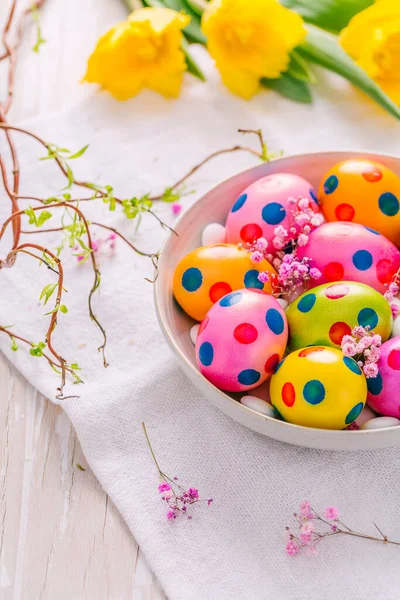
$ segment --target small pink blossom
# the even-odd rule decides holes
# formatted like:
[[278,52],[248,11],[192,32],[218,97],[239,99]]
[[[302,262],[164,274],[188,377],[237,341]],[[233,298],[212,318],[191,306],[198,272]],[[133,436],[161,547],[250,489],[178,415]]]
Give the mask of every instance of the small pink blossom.
[[311,510],[311,506],[308,500],[303,500],[305,501],[302,501],[299,508],[300,508],[300,513],[302,517],[311,518],[312,518],[313,514]]
[[163,492],[171,490],[171,487],[169,483],[165,482],[162,483],[158,485],[158,489],[159,493],[163,493]]
[[286,546],[286,553],[290,556],[294,556],[298,554],[300,550],[300,546],[294,541],[289,541]]
[[378,374],[378,368],[376,364],[372,363],[368,363],[363,366],[363,371],[366,378],[376,378]]
[[175,511],[172,509],[166,513],[166,518],[169,520],[176,519],[177,515],[176,516],[176,511]]
[[308,209],[310,205],[310,203],[309,199],[305,198],[301,198],[298,202],[298,207],[302,210]]
[[335,520],[337,520],[339,517],[339,511],[336,507],[330,506],[325,509],[324,514],[325,518],[330,521]]
[[320,270],[316,268],[311,268],[310,271],[310,277],[315,280],[317,280],[321,278],[322,274]]
[[173,214],[175,215],[179,215],[182,209],[182,205],[179,203],[175,202],[171,204],[171,209]]
[[199,497],[199,493],[197,489],[195,488],[189,488],[187,492],[188,496],[192,499],[198,499]]
[[399,312],[399,307],[397,303],[392,302],[391,301],[390,306],[392,313],[393,318],[395,318],[398,316]]
[[315,530],[315,527],[313,523],[309,521],[308,521],[302,525],[300,529],[300,538],[303,543],[307,543],[311,541],[312,535]]
[[303,233],[304,234],[300,234],[297,240],[297,242],[299,246],[304,246],[308,243],[308,239],[309,239],[307,235]]
[[255,251],[250,254],[250,258],[252,262],[257,263],[261,262],[262,261],[264,257],[261,251]]
[[260,252],[264,253],[267,250],[268,246],[268,242],[265,238],[261,237],[256,240],[254,244],[254,249],[259,251]]
[[268,272],[260,272],[257,277],[260,282],[265,283],[269,281],[269,276]]

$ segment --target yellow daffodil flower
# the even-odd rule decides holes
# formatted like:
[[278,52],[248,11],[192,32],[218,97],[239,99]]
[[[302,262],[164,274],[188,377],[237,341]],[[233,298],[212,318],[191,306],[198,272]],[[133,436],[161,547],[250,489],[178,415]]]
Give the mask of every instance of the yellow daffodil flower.
[[148,88],[167,97],[178,97],[186,65],[184,54],[180,47],[182,36],[181,30],[191,21],[188,16],[166,8],[143,8],[132,13],[127,20],[116,25],[100,38],[95,49],[89,58],[87,70],[83,81],[100,84],[102,88],[108,90],[117,100],[125,100],[136,95],[142,88]]
[[343,48],[382,88],[396,103],[400,105],[400,0],[378,0],[377,2],[353,17],[347,27],[341,32],[339,40]]
[[306,32],[302,18],[297,14],[281,5],[275,0],[212,0],[202,16],[202,30],[208,39],[207,46],[221,74],[223,82],[233,93],[248,99],[259,90],[261,78],[277,78],[288,68],[291,50],[304,39]]

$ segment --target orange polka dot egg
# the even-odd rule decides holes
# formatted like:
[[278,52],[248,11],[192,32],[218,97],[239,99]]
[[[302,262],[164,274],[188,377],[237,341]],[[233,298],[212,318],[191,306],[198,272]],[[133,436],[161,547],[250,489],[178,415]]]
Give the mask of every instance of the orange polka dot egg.
[[200,247],[187,254],[179,263],[175,271],[173,285],[173,292],[176,300],[186,313],[199,322],[203,320],[211,306],[227,294],[235,290],[243,288],[253,288],[271,293],[272,289],[270,281],[263,284],[258,278],[259,272],[266,271],[274,275],[275,271],[268,261],[264,259],[258,263],[253,263],[249,255],[244,249],[232,244],[216,244]]
[[292,208],[289,203],[290,199],[306,198],[310,200],[313,212],[319,212],[316,194],[311,184],[303,178],[293,174],[285,173],[276,173],[259,179],[245,189],[235,201],[228,215],[226,223],[226,240],[231,243],[252,242],[256,239],[263,237],[267,240],[270,246],[275,236],[274,230],[278,226],[282,226],[288,231],[293,224]]
[[310,427],[328,429],[344,429],[354,422],[364,407],[367,395],[367,386],[366,379],[358,365],[353,358],[346,356],[340,351],[333,348],[321,346],[315,346],[301,349],[291,353],[280,363],[271,379],[270,392],[271,401],[278,416],[289,423]]
[[299,258],[307,257],[311,259],[310,266],[318,268],[322,275],[313,285],[317,285],[326,282],[334,282],[342,280],[356,281],[367,284],[383,294],[387,290],[387,285],[400,267],[400,252],[393,243],[373,229],[356,223],[346,222],[331,222],[323,224],[310,233],[307,244],[298,248],[298,254]]
[[256,289],[242,289],[227,294],[212,307],[201,324],[196,341],[196,358],[201,373],[210,381],[219,388],[226,391],[236,392],[249,390],[261,384],[269,378],[284,354],[287,342],[288,332],[286,317],[279,303],[274,297]]
[[321,285],[306,292],[289,305],[286,311],[290,334],[289,346],[293,350],[307,346],[316,345],[331,346],[339,349],[343,336],[351,334],[351,330],[356,326],[368,327],[381,336],[383,341],[387,340],[390,335],[393,321],[390,306],[384,297],[369,286],[360,283],[347,281],[338,283]]
[[341,162],[332,167],[324,176],[321,183],[318,196],[325,218],[329,221],[350,221],[371,227],[388,238],[397,245],[400,245],[400,179],[393,171],[382,164],[371,160],[356,160],[352,159]]

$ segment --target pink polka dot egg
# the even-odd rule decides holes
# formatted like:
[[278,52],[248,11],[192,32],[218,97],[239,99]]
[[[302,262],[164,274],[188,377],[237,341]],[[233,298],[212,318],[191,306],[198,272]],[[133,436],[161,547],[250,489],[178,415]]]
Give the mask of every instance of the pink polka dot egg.
[[259,179],[246,188],[235,201],[228,215],[226,223],[226,238],[229,243],[251,242],[263,236],[271,244],[274,237],[274,230],[279,225],[289,230],[293,223],[292,209],[288,199],[292,198],[297,199],[301,197],[309,199],[314,212],[319,212],[319,207],[314,189],[308,181],[296,175],[287,173],[275,173]]
[[400,337],[396,337],[385,342],[380,348],[380,358],[377,364],[378,368],[378,374],[376,378],[367,378],[368,392],[368,396],[367,400],[368,404],[373,410],[382,415],[400,418]]
[[371,228],[359,224],[348,222],[331,222],[323,224],[310,233],[307,245],[298,247],[298,255],[300,259],[307,257],[311,259],[310,266],[318,268],[321,272],[321,278],[313,282],[314,286],[330,282],[337,282],[342,280],[359,282],[368,285],[381,293],[385,292],[390,282],[400,266],[400,252],[392,242]]
[[284,354],[288,336],[288,329],[285,315],[280,305],[275,298],[259,290],[253,289],[242,289],[226,295],[209,310],[199,329],[196,341],[196,360],[202,374],[217,387],[225,391],[236,392],[249,390],[261,384],[269,378]]

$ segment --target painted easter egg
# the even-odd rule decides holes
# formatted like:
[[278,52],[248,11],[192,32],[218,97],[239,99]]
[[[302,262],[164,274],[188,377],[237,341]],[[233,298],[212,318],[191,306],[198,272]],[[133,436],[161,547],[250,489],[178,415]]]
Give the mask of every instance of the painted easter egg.
[[274,297],[259,290],[241,289],[225,296],[209,310],[199,329],[196,341],[196,359],[201,373],[218,388],[231,392],[248,390],[262,384],[272,373],[284,354],[288,333],[286,318],[281,307]]
[[373,228],[385,236],[397,245],[400,245],[400,178],[390,169],[375,161],[363,159],[351,159],[336,164],[323,176],[318,195],[324,215],[328,221],[353,221]]
[[344,356],[342,352],[336,349],[322,346],[314,346],[301,349],[290,354],[280,363],[271,379],[270,391],[272,403],[277,413],[282,419],[294,424],[310,427],[329,429],[343,429],[352,423],[360,414],[365,404],[367,393],[367,385],[365,377],[358,365],[351,357]]
[[380,348],[380,357],[377,364],[379,373],[376,378],[367,378],[368,390],[368,404],[373,410],[382,415],[400,418],[400,337],[396,337],[385,342]]
[[369,326],[375,333],[380,334],[383,340],[387,340],[390,336],[392,325],[392,312],[386,299],[372,288],[364,284],[346,281],[339,283],[321,285],[304,293],[288,306],[286,313],[290,334],[289,347],[294,350],[304,346],[317,345],[329,346],[339,348],[344,335],[350,335],[353,328],[358,325],[364,327]]
[[392,242],[372,229],[355,223],[339,222],[332,222],[323,224],[310,233],[308,243],[298,248],[298,254],[299,258],[307,257],[311,259],[310,266],[318,268],[322,274],[321,278],[314,282],[317,285],[327,282],[346,280],[362,282],[382,293],[386,291],[387,287],[400,266],[400,252]]
[[233,244],[216,244],[198,248],[186,255],[179,263],[175,271],[173,285],[173,292],[176,300],[187,314],[199,321],[203,319],[213,304],[230,292],[242,288],[255,288],[271,294],[272,288],[270,282],[263,283],[258,280],[258,276],[261,271],[266,271],[272,274],[277,273],[267,260],[256,263],[251,262],[249,253]]
[[289,230],[293,222],[292,208],[288,202],[289,198],[306,198],[310,200],[310,205],[315,212],[319,212],[316,195],[311,184],[299,176],[287,173],[277,173],[262,178],[256,181],[243,191],[234,203],[229,213],[226,223],[226,240],[231,243],[252,242],[256,239],[263,237],[268,241],[271,247],[275,228],[280,225]]

